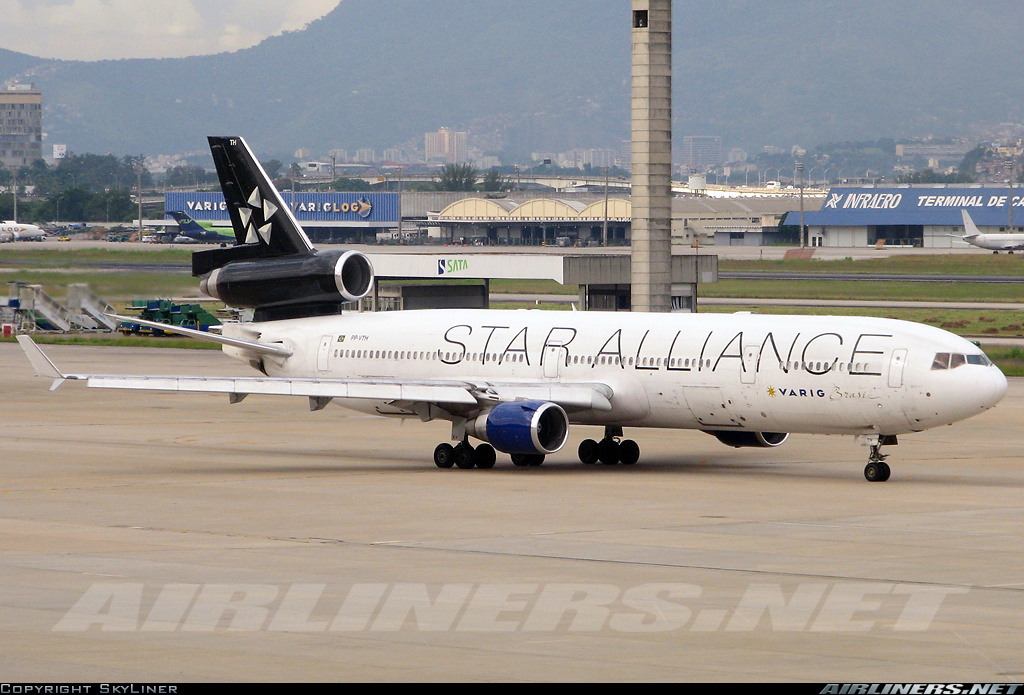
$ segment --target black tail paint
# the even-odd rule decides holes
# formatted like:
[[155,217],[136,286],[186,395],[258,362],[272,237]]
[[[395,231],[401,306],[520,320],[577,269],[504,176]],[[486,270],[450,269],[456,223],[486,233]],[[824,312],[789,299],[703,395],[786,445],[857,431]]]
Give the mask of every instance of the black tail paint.
[[193,276],[202,277],[201,290],[233,307],[255,308],[255,319],[259,321],[338,313],[342,304],[364,297],[372,288],[373,272],[367,256],[355,251],[317,251],[243,139],[237,136],[211,137],[209,142],[236,238],[236,246],[200,251],[193,254]]

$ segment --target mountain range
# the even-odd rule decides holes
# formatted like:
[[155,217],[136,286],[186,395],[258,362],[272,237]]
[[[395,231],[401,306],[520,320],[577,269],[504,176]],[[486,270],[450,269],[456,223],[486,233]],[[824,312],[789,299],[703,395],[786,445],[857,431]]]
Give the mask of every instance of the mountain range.
[[[201,57],[84,62],[41,59],[0,49],[0,81],[30,83],[43,91],[46,143],[65,143],[72,152],[155,155],[204,151],[206,134],[243,134],[261,156],[290,159],[299,147],[321,155],[331,149],[384,148],[423,141],[423,133],[445,127],[470,132],[470,145],[513,159],[537,151],[619,147],[630,135],[630,2],[626,0],[342,0],[333,11],[299,31],[272,37],[249,49]],[[1024,52],[1016,32],[1024,23],[1024,4],[1013,0],[845,0],[762,2],[750,0],[677,0],[673,6],[673,116],[676,141],[684,135],[721,135],[724,147],[811,146],[822,142],[933,136],[977,136],[999,124],[1024,122],[1024,88],[1017,74]]]

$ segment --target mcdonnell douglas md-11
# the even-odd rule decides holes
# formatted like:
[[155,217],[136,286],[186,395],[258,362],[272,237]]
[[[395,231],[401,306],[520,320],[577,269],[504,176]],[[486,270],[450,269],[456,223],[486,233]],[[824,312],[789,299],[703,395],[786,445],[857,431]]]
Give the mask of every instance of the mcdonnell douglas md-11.
[[260,372],[253,377],[139,376],[62,373],[27,336],[18,336],[37,373],[55,380],[85,380],[90,387],[227,393],[232,404],[254,393],[305,397],[313,411],[333,402],[379,416],[451,421],[451,441],[438,444],[432,455],[437,467],[492,468],[500,451],[518,466],[536,466],[565,446],[571,425],[603,426],[603,439],[583,439],[577,451],[582,463],[633,464],[641,458],[638,444],[622,437],[626,428],[676,428],[701,430],[732,447],[777,447],[792,433],[856,435],[871,448],[864,474],[869,481],[885,481],[891,474],[881,447],[897,443],[897,436],[951,424],[993,408],[1007,392],[1007,380],[975,344],[940,329],[904,321],[860,317],[568,312],[525,310],[416,310],[374,313],[342,312],[341,307],[370,293],[374,276],[368,257],[356,251],[316,250],[241,137],[210,137],[210,144],[236,236],[236,245],[193,253],[193,272],[205,293],[233,307],[253,309],[254,322],[224,324],[220,334],[152,324],[165,330],[220,343],[224,352]]

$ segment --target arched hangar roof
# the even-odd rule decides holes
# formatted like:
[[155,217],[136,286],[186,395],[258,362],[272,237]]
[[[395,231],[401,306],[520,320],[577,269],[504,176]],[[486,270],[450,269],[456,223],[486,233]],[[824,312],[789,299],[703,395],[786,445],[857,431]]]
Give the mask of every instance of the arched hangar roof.
[[[466,198],[450,204],[440,211],[438,219],[444,221],[497,219],[504,220],[580,220],[603,219],[605,215],[603,200],[587,205],[578,201],[547,198],[532,199],[521,203],[507,199]],[[631,206],[628,200],[612,197],[608,202],[608,217],[618,219],[628,219],[631,215]]]

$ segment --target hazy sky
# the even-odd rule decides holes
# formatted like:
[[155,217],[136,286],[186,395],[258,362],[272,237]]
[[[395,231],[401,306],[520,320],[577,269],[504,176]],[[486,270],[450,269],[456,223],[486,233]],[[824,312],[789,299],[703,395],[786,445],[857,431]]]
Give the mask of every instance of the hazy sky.
[[341,0],[0,0],[0,47],[40,57],[81,60],[176,57],[232,51],[251,46],[271,35],[300,28],[332,10]]

